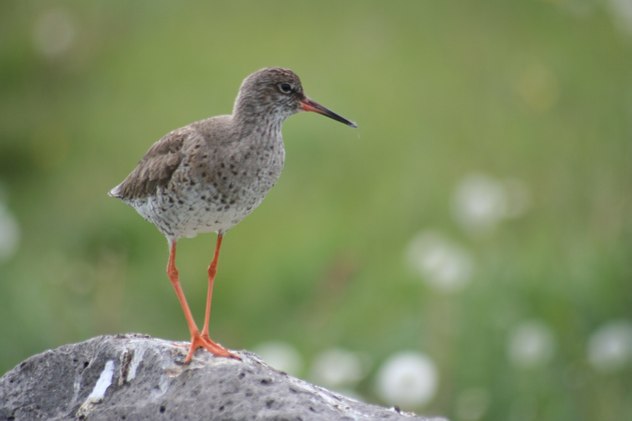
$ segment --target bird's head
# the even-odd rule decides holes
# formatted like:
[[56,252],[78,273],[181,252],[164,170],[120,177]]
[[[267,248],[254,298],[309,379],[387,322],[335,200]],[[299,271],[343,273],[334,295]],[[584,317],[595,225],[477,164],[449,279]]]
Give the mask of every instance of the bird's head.
[[300,111],[309,111],[321,114],[352,127],[357,127],[356,124],[335,113],[307,97],[304,93],[300,79],[292,70],[281,68],[264,68],[253,73],[244,79],[241,86],[235,104],[234,113],[249,119],[271,118],[280,122]]

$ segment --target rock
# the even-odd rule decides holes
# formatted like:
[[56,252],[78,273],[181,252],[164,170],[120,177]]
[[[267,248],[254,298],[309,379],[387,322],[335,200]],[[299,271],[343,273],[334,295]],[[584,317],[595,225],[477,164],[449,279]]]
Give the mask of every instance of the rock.
[[137,334],[101,336],[76,344],[67,345],[30,357],[0,378],[0,420],[63,420],[78,419],[101,420],[167,420],[178,419],[203,420],[429,420],[409,413],[363,403],[293,377],[273,369],[254,354],[246,351],[234,351],[242,360],[218,358],[199,350],[190,365],[182,365],[188,343],[176,343]]

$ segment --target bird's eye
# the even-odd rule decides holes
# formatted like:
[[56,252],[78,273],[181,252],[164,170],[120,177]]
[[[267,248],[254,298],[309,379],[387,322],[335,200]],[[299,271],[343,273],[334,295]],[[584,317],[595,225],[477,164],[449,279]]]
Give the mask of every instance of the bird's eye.
[[288,83],[280,83],[278,86],[279,89],[281,93],[287,94],[291,93],[293,91],[292,86]]

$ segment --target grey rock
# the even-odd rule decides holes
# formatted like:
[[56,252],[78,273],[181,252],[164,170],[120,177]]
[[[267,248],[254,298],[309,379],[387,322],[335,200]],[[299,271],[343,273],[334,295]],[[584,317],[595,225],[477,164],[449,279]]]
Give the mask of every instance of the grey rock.
[[0,420],[174,420],[412,420],[429,420],[410,413],[363,403],[293,377],[272,368],[254,354],[246,351],[235,351],[242,361],[217,357],[200,350],[189,365],[182,364],[188,345],[135,334],[113,336],[101,336],[76,344],[65,345],[28,358],[0,378]]

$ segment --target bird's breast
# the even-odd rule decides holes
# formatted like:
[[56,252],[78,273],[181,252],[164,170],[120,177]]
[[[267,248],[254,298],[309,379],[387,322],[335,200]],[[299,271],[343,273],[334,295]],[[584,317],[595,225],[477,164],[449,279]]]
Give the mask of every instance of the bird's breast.
[[254,195],[265,195],[274,185],[280,176],[284,165],[285,155],[283,144],[279,142],[279,144],[269,144],[261,148],[255,148],[245,153],[242,168],[242,172],[245,178],[243,186],[251,191]]

